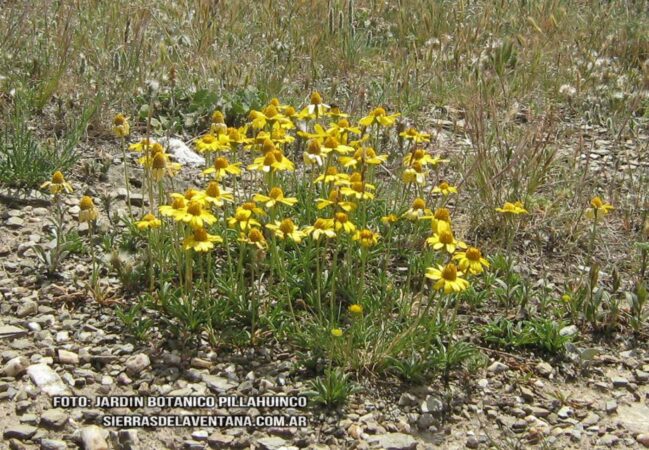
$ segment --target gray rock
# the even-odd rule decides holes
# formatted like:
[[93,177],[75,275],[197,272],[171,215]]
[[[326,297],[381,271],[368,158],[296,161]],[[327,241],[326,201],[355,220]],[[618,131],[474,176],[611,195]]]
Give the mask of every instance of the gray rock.
[[137,354],[127,359],[126,364],[125,362],[126,371],[130,376],[134,376],[138,375],[143,371],[151,365],[149,357],[145,354]]
[[567,406],[563,406],[557,413],[558,417],[562,419],[566,419],[570,417],[574,414],[573,410],[569,407]]
[[68,364],[75,365],[79,364],[79,357],[76,353],[60,349],[59,351],[58,349],[58,354],[59,362],[63,364]]
[[48,428],[52,428],[56,429],[63,428],[66,424],[68,420],[68,416],[63,410],[59,409],[51,409],[45,411],[41,416],[41,420],[40,425]]
[[6,222],[6,226],[13,228],[19,228],[23,226],[24,225],[24,221],[22,218],[14,216],[15,217],[10,217]]
[[67,450],[68,446],[65,441],[58,440],[52,439],[42,439],[40,442],[41,450]]
[[108,433],[97,426],[91,425],[80,430],[79,435],[83,450],[107,450],[109,449],[106,437]]
[[623,388],[627,386],[628,386],[629,382],[626,378],[617,376],[619,377],[612,377],[611,379],[612,383],[615,388]]
[[208,437],[208,443],[211,447],[216,448],[231,448],[231,443],[234,441],[235,437],[231,435],[224,434],[216,432]]
[[404,393],[400,396],[399,403],[398,401],[399,406],[413,406],[417,404],[417,398],[413,395],[409,393]]
[[120,430],[118,434],[118,441],[120,446],[120,450],[138,450],[140,447],[140,443],[138,435],[138,431],[134,429],[129,429],[125,430]]
[[370,437],[371,442],[377,443],[381,449],[390,450],[413,450],[417,448],[418,441],[409,435],[401,433],[389,433]]
[[17,317],[21,318],[37,313],[38,309],[38,305],[35,301],[31,300],[24,300],[18,308],[16,312]]
[[44,392],[51,396],[58,395],[62,395],[68,393],[68,390],[57,373],[45,364],[35,364],[27,367],[27,372],[33,383],[37,385]]
[[17,377],[23,373],[24,373],[28,366],[29,362],[26,357],[16,357],[9,360],[4,367],[4,373],[8,376],[13,377]]
[[620,424],[632,434],[644,434],[649,433],[649,407],[642,404],[634,404],[629,406],[625,405],[618,408],[618,415],[617,419],[619,424]]
[[257,442],[261,447],[262,449],[271,450],[278,450],[287,446],[287,441],[281,437],[275,436],[270,436],[268,437],[260,438]]
[[597,442],[597,444],[600,445],[604,446],[609,447],[616,445],[619,440],[619,438],[613,434],[609,433],[605,433]]
[[581,421],[581,424],[586,428],[595,425],[599,422],[600,418],[600,416],[593,412],[589,412],[585,418]]
[[538,373],[542,376],[547,378],[551,376],[554,370],[552,366],[549,363],[545,362],[541,362],[536,365],[536,369]]
[[444,411],[444,406],[441,400],[434,396],[428,395],[421,405],[421,412],[424,413],[440,414]]
[[37,432],[37,428],[34,426],[20,424],[22,425],[11,425],[6,428],[3,434],[4,439],[11,439],[13,438],[21,440],[27,440],[31,438]]
[[611,400],[606,401],[605,408],[606,412],[609,414],[611,414],[617,411],[618,407],[617,401],[613,399]]
[[573,336],[577,334],[578,333],[578,329],[576,325],[568,325],[570,326],[563,327],[558,333],[562,336]]
[[433,415],[429,413],[425,413],[420,415],[418,421],[417,419],[417,424],[420,430],[424,430],[428,429],[432,424],[433,426],[434,420],[435,420]]
[[225,392],[238,386],[236,383],[231,381],[226,378],[212,375],[203,375],[202,377],[203,381],[207,384],[208,388],[215,392],[220,393]]
[[492,363],[487,369],[489,372],[498,374],[506,371],[510,368],[505,364],[498,361]]

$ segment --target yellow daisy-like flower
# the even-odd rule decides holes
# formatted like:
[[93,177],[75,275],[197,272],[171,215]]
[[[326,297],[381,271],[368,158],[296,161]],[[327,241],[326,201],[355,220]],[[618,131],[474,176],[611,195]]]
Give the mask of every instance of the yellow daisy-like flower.
[[332,104],[330,108],[329,112],[326,113],[327,116],[331,117],[336,120],[341,119],[343,119],[349,117],[349,115],[345,113],[341,112],[340,108],[337,106]]
[[431,227],[433,233],[438,233],[440,230],[440,226],[444,226],[448,225],[450,228],[451,222],[450,215],[450,211],[446,208],[437,208],[432,216],[424,216],[419,219],[431,219],[432,222]]
[[467,249],[467,247],[464,242],[456,240],[453,234],[451,227],[445,222],[439,222],[438,228],[438,232],[426,240],[426,243],[436,250],[445,250],[448,254],[453,254],[457,248]]
[[413,221],[417,220],[426,216],[432,215],[432,211],[428,208],[427,208],[425,200],[421,198],[416,198],[411,205],[411,206],[403,215],[403,217]]
[[352,314],[357,315],[359,315],[363,313],[363,309],[362,305],[358,304],[353,304],[348,307],[348,311]]
[[304,228],[304,233],[311,236],[315,240],[319,240],[321,237],[332,238],[336,237],[336,233],[334,229],[333,219],[318,218],[312,226],[308,226]]
[[232,150],[236,150],[237,146],[242,145],[247,145],[251,143],[251,139],[247,138],[246,135],[247,131],[246,127],[238,128],[234,128],[232,127],[227,129],[227,134],[230,145]]
[[508,214],[517,214],[515,215],[523,214],[527,214],[528,212],[523,206],[522,202],[518,201],[513,203],[509,202],[504,203],[503,207],[499,208],[495,208],[496,211],[501,213]]
[[458,261],[458,266],[464,273],[468,272],[474,275],[478,275],[482,273],[486,267],[490,266],[489,262],[483,257],[481,251],[475,247],[470,247],[464,252],[458,252],[452,257]]
[[205,191],[198,194],[198,197],[205,202],[220,207],[226,202],[231,202],[234,200],[233,196],[229,191],[222,189],[216,181],[211,181],[208,185]]
[[251,170],[264,172],[266,173],[278,171],[290,171],[294,170],[294,165],[290,160],[283,155],[281,151],[275,150],[276,151],[271,151],[260,157],[254,159],[253,164],[249,165],[247,169]]
[[185,250],[193,250],[197,252],[206,252],[213,249],[215,243],[221,243],[224,241],[220,236],[208,234],[204,228],[195,228],[192,234],[183,240],[183,246]]
[[180,220],[179,218],[185,215],[187,209],[187,205],[186,200],[184,195],[176,193],[172,193],[171,196],[173,200],[172,201],[171,205],[163,205],[159,207],[160,214],[164,216],[170,217],[176,220]]
[[151,144],[151,146],[146,148],[143,152],[143,156],[138,159],[139,164],[146,168],[151,168],[156,155],[161,154],[165,161],[169,161],[170,159],[169,155],[167,155],[164,148],[160,143],[155,142]]
[[596,196],[590,201],[591,208],[587,209],[586,214],[590,219],[607,215],[610,211],[614,209],[612,205],[605,202],[598,196]]
[[364,229],[356,232],[352,239],[359,242],[362,247],[367,248],[372,247],[378,244],[378,242],[380,235],[368,229]]
[[305,235],[303,231],[298,230],[295,224],[290,218],[285,218],[281,222],[277,221],[272,224],[267,224],[266,227],[273,232],[273,235],[282,240],[287,239],[292,240],[297,243],[301,242]]
[[160,181],[165,175],[172,177],[176,175],[181,169],[181,164],[169,161],[168,155],[162,152],[157,152],[153,158],[151,165],[151,174],[152,178],[156,181]]
[[367,127],[376,124],[385,127],[391,127],[396,122],[396,118],[401,114],[397,113],[392,115],[388,115],[385,109],[381,107],[377,107],[366,116],[359,121],[359,125]]
[[339,328],[334,328],[330,330],[331,335],[336,338],[339,337],[343,336],[343,330]]
[[447,196],[451,194],[455,194],[458,192],[456,187],[455,187],[444,181],[439,184],[439,185],[434,187],[432,191],[434,193],[440,193],[445,196]]
[[323,209],[330,206],[334,206],[334,208],[339,208],[346,212],[352,212],[356,207],[356,203],[346,201],[345,202],[339,189],[332,189],[329,194],[328,199],[324,199],[320,198],[316,199],[316,205],[317,209]]
[[52,176],[51,180],[44,183],[40,186],[41,190],[47,188],[51,194],[56,195],[62,192],[70,193],[74,191],[71,184],[66,181],[64,175],[59,171],[55,171]]
[[216,222],[216,217],[203,207],[202,201],[196,200],[190,201],[184,214],[179,214],[174,218],[178,221],[182,221],[189,224],[193,228],[202,228],[205,224],[210,225]]
[[432,286],[436,290],[442,290],[447,294],[454,292],[460,292],[466,289],[469,285],[468,281],[462,278],[463,272],[459,271],[454,263],[449,263],[445,266],[439,266],[436,268],[431,267],[427,268],[425,276],[437,282]]
[[305,164],[310,165],[315,165],[322,166],[324,162],[323,155],[325,155],[321,146],[317,139],[309,139],[307,146],[307,150],[303,154],[303,160]]
[[233,217],[228,218],[228,227],[233,228],[239,227],[243,231],[254,226],[261,226],[261,224],[252,217],[252,211],[238,206]]
[[355,151],[352,147],[340,143],[337,138],[332,136],[328,136],[324,141],[322,145],[324,152],[327,153],[335,152],[341,155],[344,155]]
[[139,152],[149,153],[148,152],[156,142],[148,138],[144,138],[138,142],[129,145],[129,150]]
[[242,233],[239,239],[240,242],[244,242],[255,246],[259,249],[264,249],[268,247],[267,241],[265,239],[261,230],[257,228],[250,228],[247,234]]
[[330,183],[335,183],[336,185],[349,184],[349,175],[343,173],[339,173],[338,169],[334,165],[327,168],[324,174],[319,175],[315,180],[318,184],[319,182]]
[[135,222],[136,227],[140,230],[159,228],[161,225],[161,220],[157,219],[152,213],[146,213],[140,221]]
[[351,197],[355,198],[359,200],[370,200],[374,198],[374,194],[370,191],[374,190],[374,186],[371,184],[362,182],[361,180],[356,182],[352,182],[350,186],[346,186],[341,188],[341,193],[345,196]]
[[403,162],[404,166],[408,166],[412,165],[416,162],[418,162],[423,166],[432,165],[430,166],[435,166],[441,163],[443,163],[450,161],[446,159],[441,159],[435,156],[434,157],[427,153],[424,149],[419,148],[415,148],[405,156]]
[[242,163],[230,163],[225,157],[219,157],[215,159],[212,167],[205,169],[202,173],[206,175],[213,174],[217,181],[221,179],[230,175],[234,175],[237,176],[241,174],[241,168],[239,167]]
[[79,204],[80,211],[78,217],[79,222],[86,222],[95,221],[98,216],[98,211],[93,202],[92,198],[88,196],[83,196],[80,201]]
[[424,170],[422,164],[416,160],[411,166],[406,168],[402,174],[402,181],[405,183],[415,183],[420,185],[424,185],[426,183],[426,179],[428,175],[428,171]]
[[361,147],[355,151],[353,157],[340,157],[339,159],[340,163],[347,167],[355,167],[360,164],[361,165],[378,165],[383,163],[387,161],[388,157],[387,155],[376,155],[375,149],[368,147]]
[[294,206],[298,202],[297,198],[291,197],[285,197],[283,191],[280,187],[273,187],[269,192],[268,196],[260,194],[255,194],[253,198],[254,201],[264,203],[267,208],[271,208],[280,203],[289,206]]
[[128,136],[130,132],[130,128],[129,123],[127,117],[120,113],[114,116],[112,131],[115,136],[119,138],[123,138]]
[[309,120],[323,115],[330,109],[329,105],[323,103],[322,96],[315,90],[310,97],[310,104],[305,107],[301,112],[302,117]]
[[356,230],[356,226],[352,223],[348,216],[345,212],[338,212],[334,214],[334,230],[338,231],[342,230],[347,233],[352,233]]
[[[195,141],[196,148],[199,153],[214,152],[224,150],[230,150],[230,145],[229,138],[227,134],[220,134],[216,136],[212,134],[206,134]],[[227,132],[227,128],[223,131]]]
[[416,143],[429,142],[431,135],[426,133],[422,133],[418,131],[415,128],[411,127],[398,134],[400,137],[407,141],[411,141]]
[[399,217],[395,214],[389,214],[380,218],[381,222],[385,225],[390,225],[396,223],[399,219]]

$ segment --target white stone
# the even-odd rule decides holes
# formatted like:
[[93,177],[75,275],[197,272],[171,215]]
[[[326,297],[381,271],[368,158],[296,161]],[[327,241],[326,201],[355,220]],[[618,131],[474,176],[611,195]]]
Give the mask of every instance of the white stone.
[[58,374],[46,364],[35,364],[27,367],[27,372],[34,384],[35,384],[43,391],[51,396],[68,394],[69,393]]

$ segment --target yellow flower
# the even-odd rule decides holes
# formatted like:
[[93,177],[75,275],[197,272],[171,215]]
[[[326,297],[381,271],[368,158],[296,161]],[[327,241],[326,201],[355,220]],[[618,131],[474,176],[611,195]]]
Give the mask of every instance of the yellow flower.
[[268,244],[264,237],[262,232],[257,228],[249,228],[247,235],[242,233],[239,239],[240,242],[244,242],[255,246],[260,249],[267,248]]
[[350,186],[348,186],[341,188],[341,193],[346,196],[355,198],[359,200],[370,200],[374,198],[374,194],[369,191],[374,190],[374,186],[368,183],[365,183],[361,181],[357,182],[353,182]]
[[201,201],[195,200],[190,201],[184,214],[179,214],[174,218],[178,221],[182,221],[189,224],[193,228],[202,228],[205,224],[210,225],[216,222],[216,217],[208,211],[203,208]]
[[356,230],[356,226],[350,221],[348,215],[344,212],[338,212],[334,214],[334,230],[338,231],[342,230],[347,233],[352,233]]
[[562,295],[561,300],[565,303],[570,303],[572,299],[571,295],[567,293],[566,293]]
[[424,216],[420,219],[431,219],[432,221],[431,227],[433,233],[438,233],[440,229],[440,226],[451,225],[450,212],[447,208],[437,208],[432,216]]
[[332,105],[331,106],[329,111],[326,115],[333,118],[334,119],[341,119],[349,117],[349,115],[345,113],[341,112],[340,108],[338,106]]
[[236,163],[230,164],[227,158],[221,157],[216,158],[212,167],[205,169],[202,173],[206,175],[213,173],[215,178],[217,181],[229,175],[241,175],[240,163]]
[[202,153],[207,152],[215,152],[221,150],[230,150],[230,145],[229,138],[227,134],[223,134],[216,136],[212,134],[207,134],[195,140],[195,145],[198,152]]
[[425,171],[421,163],[416,161],[410,166],[405,169],[402,175],[402,181],[405,183],[416,183],[423,186],[426,182],[426,178],[428,174],[428,171]]
[[452,194],[454,194],[458,192],[456,187],[450,185],[446,182],[444,181],[439,184],[439,185],[434,187],[432,191],[434,193],[440,193],[445,196]]
[[372,231],[368,229],[364,229],[356,232],[352,239],[359,242],[362,247],[367,248],[372,247],[378,244],[378,241],[380,237],[379,234]]
[[460,292],[466,289],[469,285],[468,281],[462,278],[463,273],[458,271],[454,263],[449,263],[444,267],[440,265],[436,268],[431,267],[427,268],[425,276],[428,278],[436,281],[433,288],[437,290],[444,290],[444,292],[448,294],[452,292]]
[[80,201],[79,205],[80,211],[78,217],[79,222],[86,222],[95,221],[98,216],[98,212],[95,206],[91,197],[87,196],[83,196]]
[[223,206],[224,202],[228,201],[229,202],[233,202],[233,195],[229,192],[225,190],[222,190],[217,181],[211,181],[208,185],[205,191],[198,194],[200,198],[206,202],[214,205],[218,207]]
[[434,157],[427,153],[424,149],[419,148],[415,148],[405,156],[403,162],[404,166],[412,166],[415,162],[419,162],[423,166],[432,165],[430,166],[435,166],[440,163],[447,162],[449,160]]
[[410,127],[398,135],[405,140],[410,141],[417,143],[426,142],[430,142],[430,134],[418,132],[415,128]]
[[330,332],[333,337],[341,337],[343,334],[343,330],[339,328],[332,328]]
[[178,218],[184,216],[187,208],[185,196],[181,194],[176,193],[172,193],[171,196],[173,200],[171,205],[163,205],[159,207],[160,213],[164,216],[171,217],[176,220],[181,220]]
[[610,204],[606,203],[598,196],[597,196],[592,199],[590,203],[591,207],[586,212],[587,216],[592,219],[600,216],[604,216],[608,214],[608,213],[615,208]]
[[141,230],[156,228],[159,228],[161,225],[161,221],[158,219],[151,213],[148,213],[143,216],[141,220],[135,223],[136,227]]
[[397,113],[392,115],[388,115],[385,110],[385,109],[381,107],[377,107],[366,116],[359,121],[360,125],[365,127],[370,126],[375,124],[387,127],[394,125],[396,118],[401,114]]
[[363,313],[363,309],[362,305],[358,304],[353,304],[348,307],[348,311],[352,314],[359,315]]
[[522,202],[518,201],[513,203],[509,202],[505,202],[502,208],[496,208],[495,211],[506,214],[517,214],[515,215],[523,214],[527,214],[528,212],[523,206]]
[[318,183],[320,182],[331,183],[333,182],[338,185],[343,184],[349,184],[349,175],[343,173],[339,173],[337,168],[335,166],[331,166],[327,168],[325,173],[318,176],[314,181]]
[[119,138],[123,138],[129,135],[130,129],[129,123],[127,117],[120,113],[115,116],[113,120],[113,124],[112,131],[115,136]]
[[366,165],[378,165],[383,163],[387,161],[387,155],[376,155],[375,149],[368,147],[361,147],[355,151],[353,157],[342,157],[338,160],[346,167],[356,167],[357,164]]
[[265,203],[266,208],[271,208],[280,203],[290,206],[294,206],[298,202],[297,198],[289,197],[285,197],[283,192],[280,187],[273,187],[269,192],[268,196],[260,194],[256,194],[253,198],[255,201]]
[[485,267],[489,267],[489,263],[482,255],[481,251],[475,247],[470,247],[464,252],[458,252],[452,258],[458,260],[458,266],[462,271],[466,273],[468,268],[468,272],[474,275],[478,275],[483,272]]
[[180,163],[170,162],[169,160],[169,156],[163,152],[159,152],[154,155],[151,164],[151,176],[155,181],[159,181],[166,175],[173,177],[180,171],[181,167]]
[[327,238],[332,238],[336,237],[336,233],[334,229],[333,219],[317,218],[312,226],[308,226],[304,228],[304,233],[311,236],[315,240],[319,240],[323,236]]
[[300,114],[304,119],[311,119],[320,116],[324,114],[329,110],[330,106],[323,103],[322,96],[315,90],[310,97],[310,104],[303,109]]
[[220,111],[219,110],[215,110],[212,115],[211,117],[212,123],[219,124],[224,124],[225,122],[224,114]]
[[159,143],[153,142],[150,147],[146,147],[143,151],[144,155],[138,159],[138,163],[147,168],[151,168],[156,155],[160,154],[167,162],[170,158],[169,155],[165,153],[164,147]]
[[411,206],[402,216],[410,220],[417,220],[424,217],[432,214],[432,211],[428,208],[427,208],[425,200],[421,198],[416,198],[413,202]]
[[328,136],[324,141],[322,145],[324,153],[328,153],[335,152],[342,155],[353,152],[354,150],[353,148],[347,145],[341,144],[336,138],[332,136]]
[[43,189],[47,188],[51,194],[56,195],[64,191],[70,194],[73,190],[71,184],[66,181],[64,175],[59,171],[55,171],[52,176],[51,180],[46,182],[42,184],[40,188]]
[[290,218],[286,218],[280,222],[278,220],[273,224],[267,224],[266,228],[270,229],[276,237],[282,240],[286,239],[290,239],[297,243],[301,242],[305,235],[302,231],[298,230],[295,224]]
[[384,215],[381,219],[381,222],[385,225],[390,225],[397,222],[399,219],[399,217],[395,214],[389,214],[385,216]]
[[292,162],[282,154],[282,152],[278,150],[274,150],[269,152],[262,156],[254,159],[253,164],[249,165],[247,169],[268,173],[278,171],[290,171],[294,170],[294,166]]
[[325,153],[317,139],[309,139],[307,146],[307,150],[303,154],[303,159],[304,163],[308,165],[312,165],[317,164],[318,166],[322,166],[324,161],[323,156]]
[[156,142],[148,138],[144,138],[138,142],[129,145],[129,150],[133,151],[149,153],[148,152],[150,149]]
[[320,198],[316,199],[317,205],[316,203],[317,209],[323,209],[329,206],[334,206],[334,208],[339,208],[346,212],[351,212],[356,208],[356,204],[352,202],[344,201],[341,194],[339,189],[332,189],[329,194],[328,199],[324,199]]
[[454,236],[450,226],[445,222],[439,222],[438,228],[438,232],[426,240],[426,243],[431,246],[436,250],[444,250],[450,254],[453,254],[457,248],[467,249],[467,247],[465,243],[461,241],[457,241]]
[[237,226],[243,231],[251,227],[256,226],[261,226],[261,224],[252,217],[252,211],[238,206],[233,217],[228,218],[228,226],[232,228],[236,228]]
[[220,236],[208,234],[204,228],[195,228],[192,234],[184,239],[183,244],[185,250],[193,250],[197,252],[206,252],[214,248],[214,243],[221,243],[224,241]]

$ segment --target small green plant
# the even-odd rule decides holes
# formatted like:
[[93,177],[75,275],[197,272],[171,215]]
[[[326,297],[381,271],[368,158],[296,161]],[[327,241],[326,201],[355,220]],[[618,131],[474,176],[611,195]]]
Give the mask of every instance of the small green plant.
[[341,406],[345,404],[349,396],[359,391],[361,389],[349,380],[349,375],[345,373],[339,368],[328,368],[325,372],[323,377],[319,377],[309,383],[310,391],[306,393],[315,402],[329,408],[333,408]]
[[153,320],[144,317],[144,305],[143,307],[144,300],[141,299],[128,309],[123,309],[120,307],[115,308],[116,315],[130,333],[139,341],[145,341],[149,334],[153,325]]

